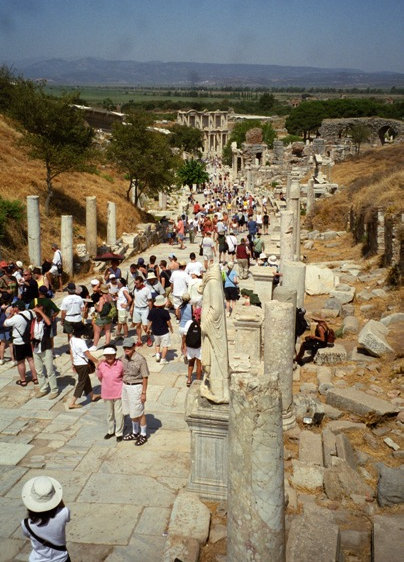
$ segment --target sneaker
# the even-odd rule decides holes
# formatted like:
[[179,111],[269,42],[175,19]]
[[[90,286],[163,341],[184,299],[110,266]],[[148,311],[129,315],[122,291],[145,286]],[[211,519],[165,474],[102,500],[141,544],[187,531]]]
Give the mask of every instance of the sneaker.
[[167,364],[168,363],[167,359],[163,358],[164,359],[161,359],[160,363],[163,364]]
[[0,359],[0,365],[4,365],[4,359]]
[[59,392],[57,391],[51,391],[49,395],[48,399],[51,400],[55,399],[59,394]]
[[48,390],[39,390],[35,395],[36,398],[40,398],[46,395],[47,393],[48,395]]
[[108,433],[105,436],[104,434],[104,439],[107,440],[112,438],[112,436],[113,438],[115,434],[113,432],[112,434]]
[[117,442],[121,442],[123,440],[123,436],[117,436],[116,439]]
[[97,350],[97,346],[94,345],[92,346],[88,349],[88,351],[93,352]]
[[161,357],[160,354],[161,353],[157,353],[155,354],[156,362],[160,362]]
[[152,347],[153,346],[153,342],[151,338],[152,337],[148,337],[147,341],[147,345],[148,347]]
[[143,343],[140,341],[136,343],[135,346],[135,347],[139,347],[143,346]]

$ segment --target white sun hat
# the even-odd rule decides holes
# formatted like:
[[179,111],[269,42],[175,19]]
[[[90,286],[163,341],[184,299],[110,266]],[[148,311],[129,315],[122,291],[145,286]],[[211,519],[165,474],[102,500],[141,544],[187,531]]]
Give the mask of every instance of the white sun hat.
[[63,496],[63,490],[61,484],[54,478],[46,476],[39,476],[31,479],[23,486],[22,493],[22,500],[26,508],[31,511],[38,513],[40,513],[51,510],[59,505]]
[[103,351],[103,355],[116,355],[117,351],[114,348],[110,347],[105,347]]

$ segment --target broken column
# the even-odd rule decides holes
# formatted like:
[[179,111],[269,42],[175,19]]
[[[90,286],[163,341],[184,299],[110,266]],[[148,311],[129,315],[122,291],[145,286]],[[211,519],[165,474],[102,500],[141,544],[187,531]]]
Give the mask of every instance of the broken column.
[[27,196],[27,212],[28,234],[28,251],[31,264],[36,267],[41,267],[42,263],[41,256],[41,244],[40,221],[39,200],[39,196],[35,195]]
[[108,201],[107,212],[107,245],[112,246],[116,245],[116,205],[114,202]]
[[249,307],[241,307],[237,309],[233,320],[235,331],[235,349],[238,354],[245,354],[249,357],[251,362],[259,362],[261,359],[261,331],[263,319],[263,313],[261,309],[255,306]]
[[297,294],[296,290],[286,287],[279,285],[273,290],[273,299],[282,302],[287,302],[293,304],[294,309],[296,309],[297,303]]
[[299,261],[294,261],[286,260],[283,261],[282,280],[282,286],[296,291],[297,295],[297,307],[304,307],[305,283],[306,265]]
[[287,210],[289,211],[281,211],[280,216],[280,271],[283,272],[283,262],[287,260],[294,260],[294,215],[293,211]]
[[314,181],[312,178],[308,180],[307,185],[307,194],[306,213],[308,214],[312,212],[314,207],[315,200],[314,185]]
[[231,378],[230,395],[228,457],[228,471],[227,559],[233,561],[253,560],[257,562],[284,562],[285,556],[284,479],[283,468],[283,448],[281,414],[281,399],[277,381],[248,373],[237,373]]
[[161,191],[159,193],[159,208],[162,210],[167,210],[167,194]]
[[293,211],[294,215],[294,256],[294,260],[300,260],[300,182],[296,179],[292,179],[290,187],[290,193],[287,206],[287,210]]
[[73,274],[73,215],[61,215],[61,245],[60,247],[62,255],[63,265],[63,271],[69,275],[69,276]]
[[96,196],[86,196],[86,243],[87,251],[92,258],[97,254],[97,207]]
[[296,312],[295,308],[292,303],[281,302],[273,300],[265,305],[264,334],[265,332],[264,347],[264,372],[273,380],[278,380],[282,398],[282,415],[283,429],[287,430],[295,426],[295,417],[293,405],[293,359],[295,351],[295,334]]

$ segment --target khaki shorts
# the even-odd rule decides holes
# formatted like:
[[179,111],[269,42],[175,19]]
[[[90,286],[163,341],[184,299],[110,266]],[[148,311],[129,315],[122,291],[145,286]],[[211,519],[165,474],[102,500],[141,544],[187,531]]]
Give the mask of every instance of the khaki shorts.
[[118,312],[118,323],[127,323],[128,315],[129,315],[128,310],[124,309],[119,309]]
[[134,385],[128,385],[124,383],[122,387],[122,410],[124,415],[129,415],[133,419],[140,417],[144,412],[144,403],[141,402],[141,396],[143,388],[142,383]]
[[154,335],[154,340],[155,346],[166,348],[164,347],[169,347],[171,343],[170,339],[170,335],[168,332],[167,334],[161,335]]

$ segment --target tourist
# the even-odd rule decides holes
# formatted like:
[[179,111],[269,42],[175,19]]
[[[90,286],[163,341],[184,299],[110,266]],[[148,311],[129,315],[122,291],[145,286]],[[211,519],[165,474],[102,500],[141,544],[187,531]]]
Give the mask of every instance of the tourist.
[[253,242],[253,254],[255,259],[258,259],[260,254],[264,252],[265,248],[265,245],[260,232],[257,232],[256,236]]
[[258,231],[258,227],[257,222],[253,219],[252,215],[251,217],[247,223],[247,228],[252,241],[253,241]]
[[187,387],[191,387],[192,381],[193,370],[196,363],[196,376],[197,380],[201,380],[202,375],[201,352],[202,339],[200,323],[201,309],[198,308],[194,310],[194,316],[187,323],[184,328],[186,358],[188,362]]
[[163,287],[159,281],[154,271],[149,271],[145,285],[150,289],[153,301],[158,295],[164,295],[165,291]]
[[263,232],[264,234],[268,234],[268,232],[270,221],[269,215],[267,211],[265,210],[263,217]]
[[182,302],[178,310],[179,312],[179,333],[182,339],[181,342],[181,352],[184,357],[186,357],[185,330],[185,327],[189,320],[192,320],[192,306],[190,302],[190,297],[189,293],[183,293],[182,298]]
[[70,558],[66,546],[66,525],[70,520],[70,511],[64,504],[62,486],[56,479],[43,475],[32,478],[25,483],[22,490],[22,500],[28,512],[27,516],[21,523],[23,535],[31,541],[32,550],[29,557],[30,562],[45,562],[49,561],[70,562]]
[[32,381],[34,385],[38,385],[38,381],[34,364],[32,348],[30,340],[30,328],[34,313],[26,309],[24,302],[17,300],[11,306],[6,313],[7,317],[3,324],[5,328],[12,328],[13,352],[14,359],[17,363],[17,367],[20,379],[16,381],[16,384],[23,387],[27,387],[26,374],[26,370],[25,359],[27,361],[31,371]]
[[24,303],[27,310],[29,306],[33,299],[38,298],[39,295],[38,290],[38,285],[37,281],[33,278],[32,273],[30,269],[25,269],[23,273],[23,279],[20,285],[21,289],[21,299]]
[[101,397],[104,401],[107,407],[107,433],[103,436],[107,441],[115,435],[117,443],[123,440],[124,418],[122,411],[122,404],[123,366],[122,361],[116,358],[117,349],[113,346],[109,346],[103,349],[104,360],[100,361],[97,367],[97,376],[101,383]]
[[204,268],[201,262],[200,262],[196,260],[196,256],[194,252],[191,252],[189,258],[190,256],[190,262],[188,262],[187,267],[186,265],[185,271],[190,277],[192,273],[196,273],[198,277],[202,275]]
[[161,260],[159,266],[160,268],[160,272],[159,279],[162,286],[164,288],[166,297],[168,297],[170,292],[171,292],[171,286],[170,282],[171,272],[167,267],[167,261],[165,260]]
[[159,278],[160,270],[158,264],[155,262],[157,262],[157,258],[155,255],[151,255],[149,259],[149,263],[147,266],[147,270],[149,274],[151,271],[155,273],[156,277]]
[[126,280],[124,278],[120,278],[118,281],[119,290],[117,296],[116,304],[118,316],[118,321],[116,335],[117,339],[121,337],[121,330],[123,330],[124,337],[128,337],[128,326],[127,322],[129,314],[130,307],[132,303],[132,299],[127,288]]
[[226,304],[226,308],[228,317],[230,317],[235,307],[236,302],[239,298],[239,294],[238,281],[237,274],[234,268],[234,263],[230,261],[227,265],[227,269],[224,273],[224,289]]
[[[138,347],[142,346],[142,326],[145,333],[148,334],[148,322],[147,317],[152,305],[152,294],[150,288],[145,285],[143,280],[140,276],[135,279],[135,286],[133,300],[131,307],[132,318],[135,325],[137,336],[136,346]],[[150,335],[147,336],[147,346],[150,347],[153,345]]]
[[173,303],[174,309],[176,313],[177,321],[180,317],[178,310],[182,302],[182,295],[188,291],[188,284],[190,280],[189,275],[185,272],[186,264],[185,260],[184,261],[179,262],[179,269],[172,272],[171,276],[170,281],[172,288],[172,293]]
[[133,296],[133,292],[135,287],[135,279],[138,275],[139,276],[143,277],[138,268],[137,264],[134,263],[130,264],[130,265],[129,269],[126,274],[125,279],[127,283],[127,288],[131,296]]
[[137,261],[137,265],[139,272],[139,273],[145,280],[147,277],[147,273],[148,273],[144,258],[143,257],[139,257]]
[[246,243],[245,238],[242,238],[239,244],[236,249],[236,253],[237,263],[239,271],[240,279],[248,279],[249,260],[251,253]]
[[230,260],[231,258],[233,261],[236,253],[237,243],[238,245],[237,239],[234,233],[234,231],[232,231],[226,236],[227,252]]
[[12,276],[13,268],[8,266],[3,269],[0,269],[0,296],[9,296],[12,298],[17,297],[18,289],[18,285],[15,277]]
[[181,216],[177,218],[176,228],[177,237],[179,244],[179,248],[180,250],[185,249],[184,243],[185,233],[185,227],[184,222]]
[[[39,390],[36,395],[37,398],[43,397],[49,393],[49,401],[54,399],[59,395],[58,386],[53,363],[52,319],[45,313],[43,304],[37,304],[33,309],[35,316],[31,325],[31,337],[33,353],[33,357],[39,385]],[[44,366],[46,370],[46,376],[44,372]]]
[[73,395],[68,408],[73,409],[81,408],[83,404],[77,404],[77,399],[84,395],[89,396],[92,402],[99,400],[101,396],[94,393],[89,375],[94,372],[98,361],[91,353],[82,337],[84,333],[84,326],[81,322],[74,325],[72,335],[70,341],[70,349],[73,371],[77,373],[78,377],[78,381],[74,390]]
[[94,337],[93,344],[90,348],[90,351],[96,351],[101,335],[102,331],[105,331],[105,345],[109,344],[111,340],[111,330],[113,319],[116,315],[116,307],[111,294],[110,294],[108,285],[102,284],[100,287],[101,297],[95,305],[94,307],[96,315],[93,325],[94,329]]
[[163,364],[168,363],[166,358],[168,349],[171,343],[169,332],[173,333],[173,329],[169,312],[165,309],[166,301],[166,296],[160,295],[155,298],[153,307],[148,314],[148,331],[152,333],[154,337],[155,349],[155,356],[156,362],[161,362]]
[[191,273],[191,278],[188,285],[188,292],[190,296],[190,302],[194,309],[202,306],[202,295],[199,289],[202,284],[202,275],[199,276],[195,273]]
[[[301,365],[302,365],[306,362],[313,360],[318,350],[318,349],[327,347],[328,341],[328,337],[329,329],[326,321],[320,318],[314,318],[313,316],[312,320],[317,323],[314,336],[312,335],[306,336],[300,347],[298,354],[295,356],[294,361]],[[303,359],[305,351],[310,351],[310,358],[304,362]]]
[[52,243],[51,247],[53,251],[53,257],[51,261],[51,266],[46,275],[48,282],[49,289],[53,287],[52,283],[53,277],[58,278],[58,291],[62,292],[62,283],[63,265],[62,254],[57,243]]
[[206,271],[209,266],[213,264],[213,260],[216,253],[215,244],[211,236],[211,231],[207,230],[204,235],[201,243],[201,247],[202,253],[204,260],[204,267]]
[[108,289],[113,301],[116,301],[117,295],[119,290],[118,279],[119,278],[116,278],[115,274],[110,274],[107,283]]
[[172,253],[168,255],[169,263],[167,269],[171,271],[171,272],[175,270],[179,269],[179,264],[177,258],[175,254]]
[[104,280],[107,281],[109,280],[111,274],[115,276],[115,278],[119,278],[122,277],[122,273],[120,267],[119,268],[120,261],[115,259],[111,259],[111,264],[106,270],[104,276]]
[[69,341],[73,332],[74,327],[82,324],[82,313],[84,309],[84,301],[80,296],[76,294],[76,285],[70,281],[65,289],[69,294],[63,299],[60,307],[61,313],[61,324],[63,327],[63,333],[67,334]]
[[141,446],[147,442],[147,425],[144,405],[146,401],[146,395],[148,382],[149,372],[148,366],[145,358],[140,354],[136,350],[134,338],[127,338],[123,341],[124,357],[122,360],[124,369],[122,395],[122,405],[124,415],[129,415],[132,421],[132,432],[124,436],[123,441],[135,441],[135,446]]
[[1,297],[0,316],[0,365],[4,365],[5,359],[4,359],[6,347],[9,347],[11,356],[12,366],[16,365],[13,354],[13,349],[11,337],[11,333],[10,328],[5,327],[4,323],[7,318],[7,313],[11,311],[10,305],[11,299],[11,295],[7,295],[7,297]]

